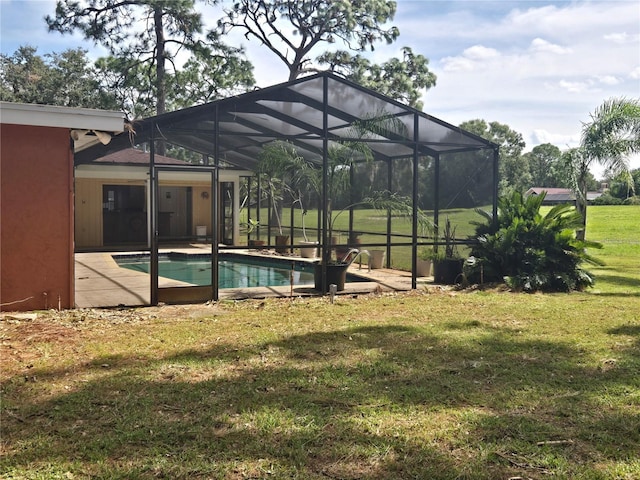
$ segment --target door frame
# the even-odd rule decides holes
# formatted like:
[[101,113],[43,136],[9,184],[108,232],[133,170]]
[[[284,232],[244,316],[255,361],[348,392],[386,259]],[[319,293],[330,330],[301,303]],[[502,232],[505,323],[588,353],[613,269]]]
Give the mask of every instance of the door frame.
[[[159,194],[160,174],[168,172],[187,172],[208,173],[210,177],[211,189],[212,193],[209,198],[211,210],[211,223],[212,227],[211,238],[211,288],[208,294],[210,300],[218,301],[218,290],[219,278],[218,267],[219,251],[218,247],[219,225],[218,215],[219,201],[219,169],[214,166],[202,165],[185,166],[181,165],[155,165],[152,159],[150,169],[150,254],[150,298],[152,307],[159,304],[159,275],[158,271],[159,251],[159,208]],[[180,287],[184,288],[192,288],[202,290],[202,287]]]

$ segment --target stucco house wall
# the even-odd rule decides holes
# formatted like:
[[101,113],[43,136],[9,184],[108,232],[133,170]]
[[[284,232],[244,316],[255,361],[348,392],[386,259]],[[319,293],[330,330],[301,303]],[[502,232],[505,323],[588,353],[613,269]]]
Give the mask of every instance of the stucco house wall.
[[74,308],[74,178],[73,167],[74,149],[98,140],[97,134],[87,134],[94,129],[107,137],[123,130],[123,115],[117,112],[0,102],[0,311],[24,311],[53,308]]
[[73,306],[73,153],[70,147],[69,129],[19,125],[2,125],[0,140],[0,272],[0,301],[3,310],[28,310],[52,308],[68,308]]

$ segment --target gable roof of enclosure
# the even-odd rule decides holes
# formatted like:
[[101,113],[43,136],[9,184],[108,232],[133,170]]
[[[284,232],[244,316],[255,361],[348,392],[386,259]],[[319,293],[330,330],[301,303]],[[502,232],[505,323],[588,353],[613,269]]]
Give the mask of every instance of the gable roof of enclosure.
[[494,149],[499,146],[478,136],[328,72],[324,72],[296,80],[209,103],[131,122],[131,133],[117,136],[106,146],[101,145],[76,153],[76,163],[87,163],[112,152],[150,141],[153,132],[154,138],[219,160],[221,167],[248,169],[253,170],[264,145],[276,140],[286,140],[296,145],[298,153],[309,161],[322,163],[325,136],[329,143],[348,140],[353,136],[353,124],[381,117],[393,119],[394,127],[370,132],[366,140],[377,161],[414,156],[414,147],[419,155],[439,156],[438,154]]

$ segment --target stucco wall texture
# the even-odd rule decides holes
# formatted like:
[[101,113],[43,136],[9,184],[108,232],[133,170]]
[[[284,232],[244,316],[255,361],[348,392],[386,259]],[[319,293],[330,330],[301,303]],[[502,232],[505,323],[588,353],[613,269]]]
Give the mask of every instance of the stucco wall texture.
[[0,135],[0,311],[22,311],[55,308],[72,308],[74,303],[73,258],[73,156],[70,144],[69,129],[59,128],[2,124]]

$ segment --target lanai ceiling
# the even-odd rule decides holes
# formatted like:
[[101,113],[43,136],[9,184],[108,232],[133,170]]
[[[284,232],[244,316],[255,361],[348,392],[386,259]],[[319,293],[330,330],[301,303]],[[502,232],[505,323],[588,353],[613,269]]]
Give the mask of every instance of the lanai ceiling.
[[[415,151],[420,156],[437,156],[450,153],[497,149],[497,145],[436,118],[357,85],[331,73],[326,72],[206,104],[132,122],[132,131],[114,137],[108,145],[99,145],[76,153],[76,164],[89,163],[105,155],[150,141],[153,132],[154,138],[205,155],[213,165],[216,156],[222,167],[253,170],[263,146],[276,140],[286,140],[296,145],[298,153],[310,161],[321,163],[326,139],[328,148],[334,141],[364,140],[373,152],[376,160],[389,160],[412,157]],[[385,127],[378,127],[363,134],[361,129],[356,132],[353,126],[382,119]]]

